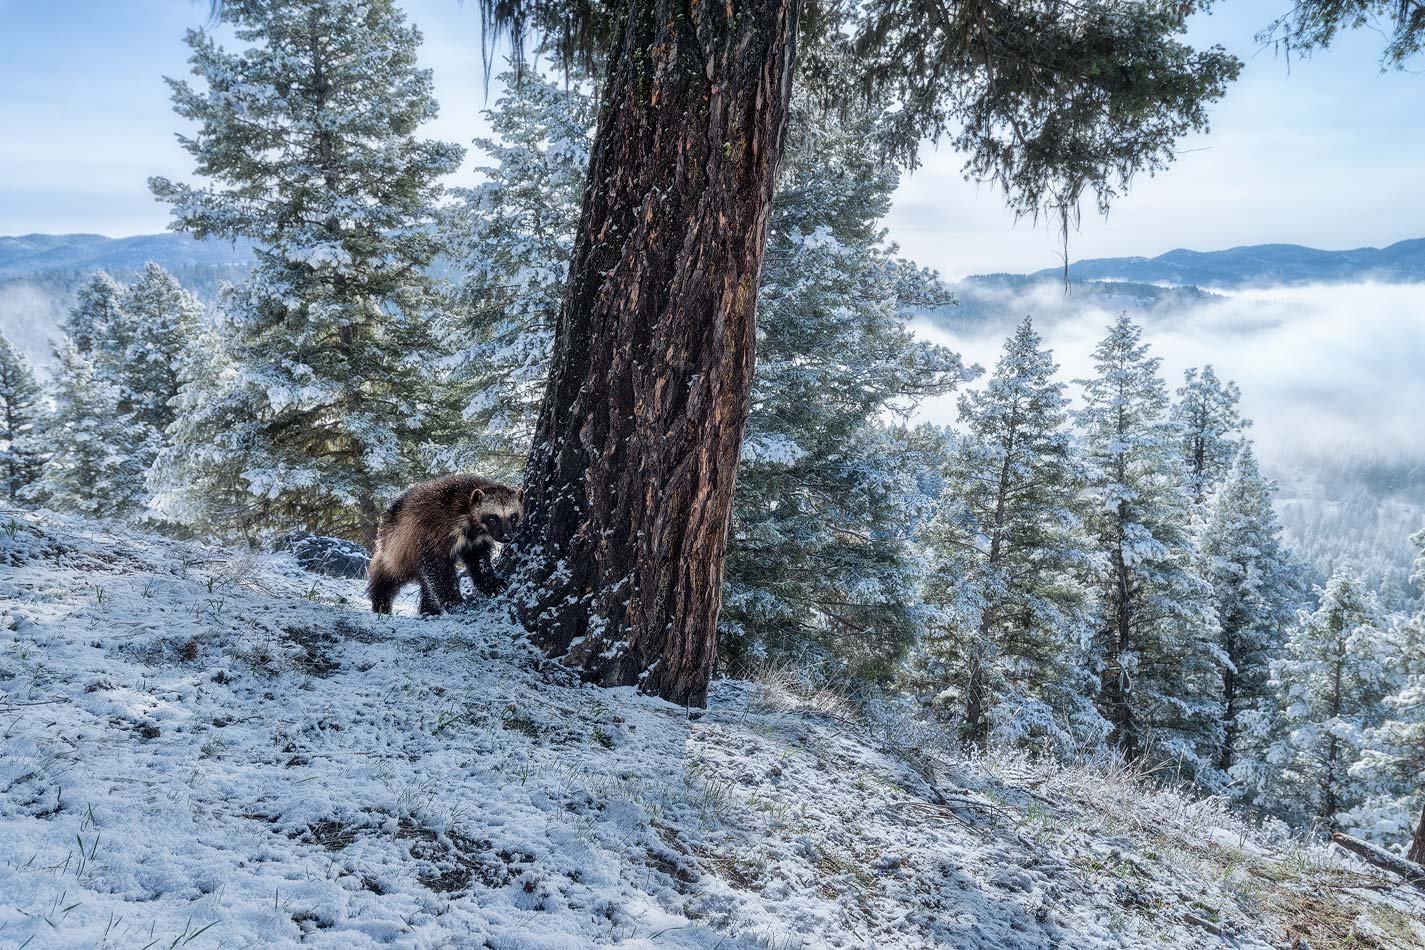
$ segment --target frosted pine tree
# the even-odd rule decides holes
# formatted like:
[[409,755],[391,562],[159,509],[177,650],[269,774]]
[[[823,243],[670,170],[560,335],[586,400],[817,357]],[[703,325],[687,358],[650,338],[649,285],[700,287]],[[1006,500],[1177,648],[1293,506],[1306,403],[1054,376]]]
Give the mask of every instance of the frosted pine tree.
[[52,410],[44,421],[45,439],[51,450],[40,479],[26,490],[27,496],[49,507],[105,518],[129,518],[142,511],[146,500],[145,467],[136,433],[126,422],[119,408],[120,391],[98,371],[94,362],[65,337],[55,349],[56,360],[51,393]]
[[[1366,732],[1361,759],[1351,768],[1351,775],[1364,789],[1365,801],[1342,818],[1344,826],[1351,832],[1407,854],[1411,859],[1425,864],[1425,738],[1425,609],[1410,617],[1396,616],[1394,624],[1399,649],[1393,668],[1393,691],[1385,698],[1383,722]],[[1411,537],[1419,552],[1412,579],[1425,592],[1425,529]]]
[[1363,758],[1369,733],[1386,719],[1385,705],[1399,662],[1397,643],[1385,628],[1376,602],[1350,568],[1339,568],[1320,593],[1320,605],[1292,628],[1279,660],[1274,664],[1272,683],[1277,711],[1266,756],[1265,788],[1274,809],[1294,821],[1315,820],[1332,829],[1341,827],[1349,811],[1361,805],[1367,788],[1351,771]]
[[1271,504],[1275,486],[1261,475],[1250,444],[1244,444],[1212,502],[1199,540],[1204,577],[1212,584],[1221,648],[1226,660],[1222,670],[1223,738],[1216,756],[1216,767],[1226,772],[1238,762],[1238,739],[1245,717],[1249,722],[1269,700],[1270,664],[1292,621],[1300,592],[1298,575],[1280,539],[1280,530]]
[[1095,376],[1083,381],[1084,406],[1077,416],[1091,479],[1088,494],[1090,531],[1105,566],[1098,581],[1099,628],[1093,647],[1100,678],[1098,706],[1112,728],[1111,740],[1125,756],[1177,762],[1208,781],[1222,738],[1221,670],[1225,660],[1219,648],[1211,587],[1195,573],[1195,552],[1190,532],[1190,499],[1184,489],[1181,428],[1168,420],[1169,400],[1156,358],[1150,357],[1140,329],[1125,315],[1114,322],[1094,353]]
[[71,339],[78,352],[87,356],[93,354],[97,346],[113,352],[127,346],[128,332],[128,320],[122,309],[122,298],[126,288],[103,270],[92,274],[76,293],[76,302],[66,315],[61,327],[62,332]]
[[1095,625],[1086,583],[1095,568],[1075,503],[1085,476],[1071,445],[1065,385],[1054,380],[1056,365],[1027,318],[1008,340],[987,386],[959,398],[961,434],[949,459],[939,513],[926,535],[934,562],[926,599],[939,608],[939,616],[917,651],[917,679],[938,693],[937,704],[953,704],[967,741],[983,747],[992,736],[1005,742],[1033,738],[1064,752],[1106,734],[1106,725],[1093,709],[1091,681],[1082,649]]
[[203,305],[165,269],[156,263],[149,263],[121,297],[121,308],[128,316],[129,327],[125,347],[113,372],[120,387],[123,408],[136,422],[160,437],[173,422],[176,414],[172,404],[178,395],[182,361],[203,320]]
[[905,327],[911,309],[949,299],[934,276],[898,259],[880,224],[897,181],[895,172],[875,162],[870,119],[826,116],[808,101],[796,100],[763,265],[758,307],[758,356],[733,510],[721,626],[721,654],[729,664],[789,658],[836,675],[886,675],[926,622],[917,596],[924,569],[913,543],[917,529],[930,514],[937,489],[930,474],[944,444],[934,433],[901,429],[896,423],[922,398],[948,392],[966,376],[957,355],[915,338]]
[[1172,417],[1181,426],[1183,455],[1186,465],[1188,489],[1195,503],[1201,505],[1227,476],[1243,440],[1240,433],[1252,424],[1241,416],[1238,409],[1240,390],[1234,382],[1219,380],[1212,366],[1208,365],[1201,369],[1191,368],[1186,371],[1184,385],[1177,390],[1178,401],[1173,408]]
[[[514,479],[523,468],[545,382],[554,321],[562,297],[582,199],[595,113],[593,100],[576,85],[551,84],[533,70],[499,76],[506,90],[485,114],[493,135],[474,140],[487,162],[476,169],[486,178],[478,187],[457,191],[460,201],[449,210],[443,223],[453,264],[462,274],[458,290],[459,303],[445,329],[452,394],[459,400],[459,429],[447,441],[484,471]],[[457,458],[451,467],[460,467],[466,460]]]
[[19,498],[22,490],[33,484],[39,476],[44,456],[36,429],[43,413],[42,392],[29,363],[4,335],[0,333],[0,498],[13,502]]
[[[200,400],[203,422],[185,426],[197,450],[174,460],[194,493],[223,492],[235,467],[257,501],[246,514],[268,528],[300,524],[321,532],[370,539],[381,507],[421,471],[435,409],[428,367],[439,354],[431,325],[439,301],[425,272],[439,245],[432,226],[441,177],[457,168],[463,150],[453,145],[415,138],[416,129],[436,114],[429,72],[415,65],[420,37],[388,0],[228,0],[219,15],[250,48],[228,53],[203,31],[189,32],[190,62],[206,88],[170,80],[176,112],[200,125],[197,135],[179,137],[211,184],[201,189],[156,178],[150,182],[155,195],[173,205],[175,228],[206,236],[253,239],[259,247],[253,276],[225,298],[221,316],[234,371],[215,380],[225,388]],[[226,447],[215,471],[211,466],[218,445]]]

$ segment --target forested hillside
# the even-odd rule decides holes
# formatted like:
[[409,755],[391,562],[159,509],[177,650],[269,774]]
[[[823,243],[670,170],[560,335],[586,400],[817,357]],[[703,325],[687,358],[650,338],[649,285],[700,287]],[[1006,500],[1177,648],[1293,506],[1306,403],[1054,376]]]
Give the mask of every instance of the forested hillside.
[[406,946],[763,948],[767,947],[1174,948],[1310,946],[1403,949],[1425,942],[1425,894],[1322,843],[1246,822],[1216,798],[1197,798],[1109,760],[1069,767],[1002,748],[979,758],[893,701],[863,707],[783,673],[716,683],[706,711],[586,685],[523,643],[507,619],[484,610],[440,619],[372,617],[356,581],[313,576],[289,558],[166,540],[117,526],[6,509],[0,543],[0,706],[6,718],[0,750],[0,940],[28,947]]

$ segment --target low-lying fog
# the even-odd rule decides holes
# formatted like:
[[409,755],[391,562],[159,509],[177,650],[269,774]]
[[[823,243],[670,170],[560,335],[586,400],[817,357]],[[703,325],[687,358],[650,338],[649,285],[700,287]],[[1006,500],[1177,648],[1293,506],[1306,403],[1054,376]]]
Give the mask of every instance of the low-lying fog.
[[[1425,486],[1425,284],[1353,283],[1218,292],[1221,296],[1182,306],[1151,307],[1067,300],[1058,285],[1042,284],[1023,291],[975,289],[977,313],[996,312],[1004,316],[958,320],[953,308],[915,322],[915,330],[991,370],[1012,323],[1026,315],[1034,317],[1068,381],[1091,372],[1091,354],[1110,320],[1123,308],[1142,324],[1172,390],[1180,385],[1184,369],[1211,363],[1220,375],[1240,383],[1244,412],[1256,422],[1251,433],[1267,466],[1281,474],[1302,464],[1370,468],[1380,475],[1389,468],[1394,490],[1409,492]],[[922,417],[940,423],[955,422],[955,398],[949,397],[923,407]],[[986,306],[985,294],[1001,297],[1000,306]]]

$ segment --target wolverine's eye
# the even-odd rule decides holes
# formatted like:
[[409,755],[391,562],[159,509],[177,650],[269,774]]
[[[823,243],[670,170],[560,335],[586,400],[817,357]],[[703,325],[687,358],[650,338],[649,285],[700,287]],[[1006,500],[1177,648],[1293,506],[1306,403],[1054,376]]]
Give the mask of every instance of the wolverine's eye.
[[520,515],[517,513],[511,515],[510,520],[511,526],[517,526],[520,520]]
[[492,515],[486,515],[482,520],[482,524],[489,530],[493,531],[499,528],[499,517]]

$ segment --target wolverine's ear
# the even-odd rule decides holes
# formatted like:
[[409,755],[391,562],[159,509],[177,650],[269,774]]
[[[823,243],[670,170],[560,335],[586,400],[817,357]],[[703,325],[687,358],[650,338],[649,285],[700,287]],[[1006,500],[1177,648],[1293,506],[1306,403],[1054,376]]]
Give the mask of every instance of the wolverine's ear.
[[472,509],[482,504],[484,497],[484,493],[481,489],[477,488],[472,491],[469,501]]
[[521,488],[517,493],[516,499],[518,504],[523,505],[523,489]]

